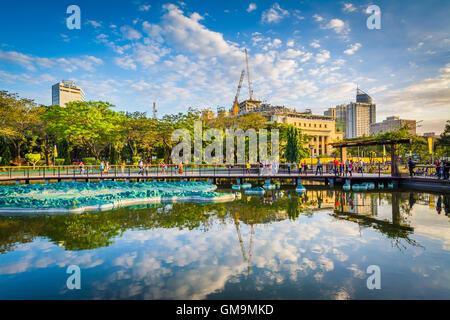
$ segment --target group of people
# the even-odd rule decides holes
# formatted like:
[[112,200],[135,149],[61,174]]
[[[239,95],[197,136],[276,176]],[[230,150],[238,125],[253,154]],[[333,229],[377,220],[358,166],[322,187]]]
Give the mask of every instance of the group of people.
[[[450,162],[448,159],[437,159],[434,163],[435,170],[435,174],[438,179],[439,179],[449,180]],[[429,173],[429,169],[433,167],[428,164],[427,164],[421,168],[417,168],[416,170],[416,162],[413,161],[412,158],[409,158],[407,165],[409,172],[409,173],[411,177],[415,175],[428,175]]]
[[[279,167],[279,163],[276,161],[271,162],[267,161],[260,161],[259,163],[258,161],[259,175],[267,175],[274,174],[278,173]],[[250,166],[251,165],[247,164],[247,171],[249,174],[250,170]]]
[[[335,175],[343,176],[347,176],[347,174],[351,176],[355,168],[355,164],[352,160],[340,161],[335,158],[333,161],[333,171]],[[358,166],[358,171],[360,168],[361,172],[364,170],[363,164],[362,166]]]
[[[298,166],[298,173],[301,174],[307,174],[307,170],[309,169],[309,165],[305,162],[303,163],[299,163],[297,166],[296,162],[287,162],[286,167],[289,174],[292,172],[295,172],[295,169],[296,171]],[[320,164],[318,169],[315,169],[317,174],[317,171],[320,167],[320,169],[323,174],[322,166],[320,161],[319,159]]]
[[438,178],[439,179],[449,179],[450,163],[450,162],[447,158],[447,160],[442,160],[441,162],[438,158],[435,163],[436,171],[436,175]]

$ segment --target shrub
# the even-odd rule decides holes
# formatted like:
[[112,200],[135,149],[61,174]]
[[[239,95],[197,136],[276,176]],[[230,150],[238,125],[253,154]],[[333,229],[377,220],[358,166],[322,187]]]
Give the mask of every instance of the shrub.
[[87,165],[95,165],[100,161],[98,161],[93,157],[85,157],[87,158],[82,158],[82,161]]
[[65,159],[63,158],[56,158],[55,161],[55,165],[64,165],[65,161]]

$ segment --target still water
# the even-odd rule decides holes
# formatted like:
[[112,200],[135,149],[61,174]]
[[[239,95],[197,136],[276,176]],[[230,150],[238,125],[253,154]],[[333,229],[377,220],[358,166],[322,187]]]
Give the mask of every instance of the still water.
[[[22,217],[0,217],[0,299],[411,299],[450,299],[450,195],[419,193],[404,191],[388,193],[357,193],[336,191],[311,187],[302,197],[288,190],[270,192],[264,197],[244,197],[233,202],[214,204],[166,204],[125,208],[107,212],[66,215]],[[66,272],[69,265],[78,265],[81,271],[81,290],[68,290],[66,282],[69,276]],[[379,266],[381,290],[367,288],[367,268],[371,265]]]

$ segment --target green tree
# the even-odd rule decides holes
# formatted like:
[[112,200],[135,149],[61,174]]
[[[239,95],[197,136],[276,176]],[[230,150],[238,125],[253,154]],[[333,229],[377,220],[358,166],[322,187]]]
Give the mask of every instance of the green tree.
[[123,146],[123,137],[124,131],[121,125],[125,116],[110,109],[114,106],[106,102],[98,101],[81,102],[83,101],[68,102],[65,107],[55,106],[51,106],[47,112],[43,115],[43,119],[49,123],[48,129],[50,133],[55,134],[59,140],[64,139],[75,146],[80,146],[84,148],[98,159],[99,159],[102,151],[109,146],[113,147],[117,150],[121,150]]
[[436,142],[436,145],[440,152],[438,152],[444,156],[449,156],[450,154],[450,120],[448,120],[447,119],[445,128]]
[[309,140],[306,136],[302,134],[301,129],[297,128],[293,126],[288,126],[286,136],[285,157],[287,161],[292,162],[296,162],[300,160],[309,156],[309,152],[308,148],[304,147]]
[[33,100],[18,97],[18,95],[9,93],[6,91],[0,91],[0,135],[4,137],[7,142],[11,143],[15,150],[16,151],[17,161],[20,162],[21,153],[23,145],[26,144],[28,138],[35,142],[35,137],[32,136],[41,123],[40,116],[43,112],[42,108],[37,107]]
[[30,164],[34,167],[41,159],[41,155],[39,153],[33,154],[35,153],[30,153],[25,155],[25,158],[29,164]]
[[2,158],[0,161],[0,165],[2,166],[6,166],[10,165],[10,160],[11,162],[12,158],[11,152],[9,146],[4,139],[0,137],[0,154]]

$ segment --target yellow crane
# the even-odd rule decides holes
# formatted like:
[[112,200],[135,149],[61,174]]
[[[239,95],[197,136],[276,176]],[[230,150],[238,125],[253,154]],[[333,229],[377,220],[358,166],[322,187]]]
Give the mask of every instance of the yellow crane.
[[246,71],[242,70],[238,86],[237,92],[235,97],[232,111],[235,116],[239,113],[240,109],[239,111],[238,99],[239,95],[243,80],[245,73],[245,72]]
[[249,69],[248,58],[247,49],[245,48],[246,65],[247,71],[248,85],[250,101],[253,101],[253,92],[251,88],[251,82]]

